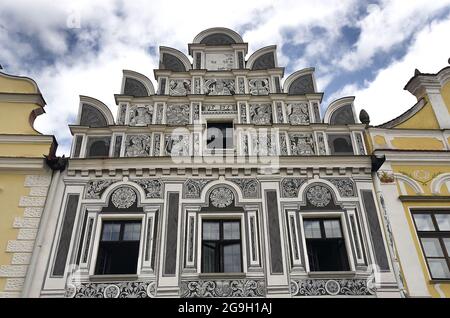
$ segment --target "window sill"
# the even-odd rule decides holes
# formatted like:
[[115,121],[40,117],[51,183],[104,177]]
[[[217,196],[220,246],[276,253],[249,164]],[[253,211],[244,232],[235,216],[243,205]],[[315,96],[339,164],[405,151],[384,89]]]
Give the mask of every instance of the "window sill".
[[89,280],[93,282],[110,281],[114,280],[115,281],[133,281],[138,279],[138,275],[136,274],[116,274],[112,275],[91,275],[89,276]]
[[241,279],[246,278],[246,273],[199,273],[199,278],[212,279]]
[[450,284],[450,279],[432,279],[434,280],[429,280],[429,283],[432,284]]
[[356,273],[355,271],[318,271],[316,272],[308,272],[308,276],[310,277],[317,278],[331,278],[329,277],[335,278],[346,277],[344,278],[353,277],[357,274]]

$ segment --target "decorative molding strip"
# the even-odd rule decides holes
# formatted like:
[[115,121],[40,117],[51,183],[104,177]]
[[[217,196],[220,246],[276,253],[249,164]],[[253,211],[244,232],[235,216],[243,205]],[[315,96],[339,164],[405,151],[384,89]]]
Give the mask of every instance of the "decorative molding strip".
[[181,281],[180,297],[184,298],[207,297],[265,297],[266,294],[264,280],[251,280],[244,279],[240,280],[210,280],[188,281]]
[[93,283],[82,283],[78,285],[69,284],[66,289],[65,297],[70,298],[152,298],[156,296],[156,282],[137,282],[133,281],[133,282]]
[[431,196],[415,196],[401,195],[400,197],[399,195],[399,200],[403,202],[412,201],[420,202],[437,201],[449,202],[450,200],[450,196],[439,196],[435,195]]
[[339,296],[343,295],[350,296],[371,296],[375,294],[375,292],[366,279],[306,279],[304,280],[291,280],[290,289],[292,296]]

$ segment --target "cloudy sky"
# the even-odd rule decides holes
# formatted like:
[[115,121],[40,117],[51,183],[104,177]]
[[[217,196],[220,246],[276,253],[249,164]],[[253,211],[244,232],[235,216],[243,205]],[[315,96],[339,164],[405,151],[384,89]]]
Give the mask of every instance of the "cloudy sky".
[[415,98],[402,89],[417,67],[421,72],[434,73],[446,66],[450,57],[450,0],[383,0],[375,1],[353,0],[234,0],[222,1],[118,0],[112,1],[0,0],[0,63],[7,73],[32,77],[36,80],[47,102],[46,114],[37,118],[35,126],[43,133],[56,135],[60,145],[58,154],[69,153],[71,136],[66,124],[74,123],[78,109],[79,95],[86,95],[102,100],[117,114],[113,94],[119,93],[123,68],[135,70],[153,79],[153,70],[158,64],[158,49],[160,45],[174,47],[187,54],[187,46],[200,31],[215,26],[228,27],[240,33],[249,45],[249,55],[260,47],[277,44],[279,65],[286,66],[286,76],[298,69],[314,66],[319,89],[325,93],[322,110],[334,99],[351,95],[356,96],[357,111],[364,107],[369,113],[373,124],[380,124],[399,115],[415,103]]

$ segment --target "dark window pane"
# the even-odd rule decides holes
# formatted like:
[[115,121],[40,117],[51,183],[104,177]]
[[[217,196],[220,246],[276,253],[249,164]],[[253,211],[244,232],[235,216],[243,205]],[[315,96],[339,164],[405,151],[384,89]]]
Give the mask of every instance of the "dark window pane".
[[238,222],[224,222],[223,227],[224,239],[240,239],[240,223]]
[[119,239],[120,233],[120,229],[121,225],[116,223],[107,223],[105,222],[103,226],[103,230],[102,241],[118,241]]
[[220,223],[218,222],[203,222],[203,240],[219,240],[220,238],[220,229],[219,231]]
[[327,220],[325,221],[324,222],[325,234],[327,238],[341,238],[342,236],[340,224],[340,221],[338,220]]
[[126,223],[124,226],[124,233],[123,240],[126,241],[139,241],[140,237],[140,233],[141,225],[140,223]]
[[413,215],[416,225],[418,231],[433,231],[436,229],[435,228],[433,224],[431,214],[415,214]]
[[232,123],[208,123],[207,134],[207,147],[210,149],[226,149],[233,148],[233,130]]
[[223,272],[241,272],[241,248],[240,243],[236,243],[238,244],[233,244],[224,246],[223,251],[224,249],[223,253],[224,265]]
[[211,273],[219,271],[218,270],[218,265],[216,261],[216,257],[217,247],[214,243],[204,243],[203,246],[202,256],[203,260],[202,259],[203,272],[207,273]]
[[310,220],[304,220],[305,237],[308,238],[321,238],[321,232],[320,225],[320,221]]

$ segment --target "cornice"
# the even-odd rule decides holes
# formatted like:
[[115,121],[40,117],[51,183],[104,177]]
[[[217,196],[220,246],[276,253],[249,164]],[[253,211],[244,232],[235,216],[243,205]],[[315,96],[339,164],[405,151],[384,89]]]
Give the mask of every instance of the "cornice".
[[43,97],[40,93],[31,94],[19,93],[8,93],[0,92],[0,102],[19,103],[27,103],[36,104],[42,107],[43,107],[47,104],[46,103]]

